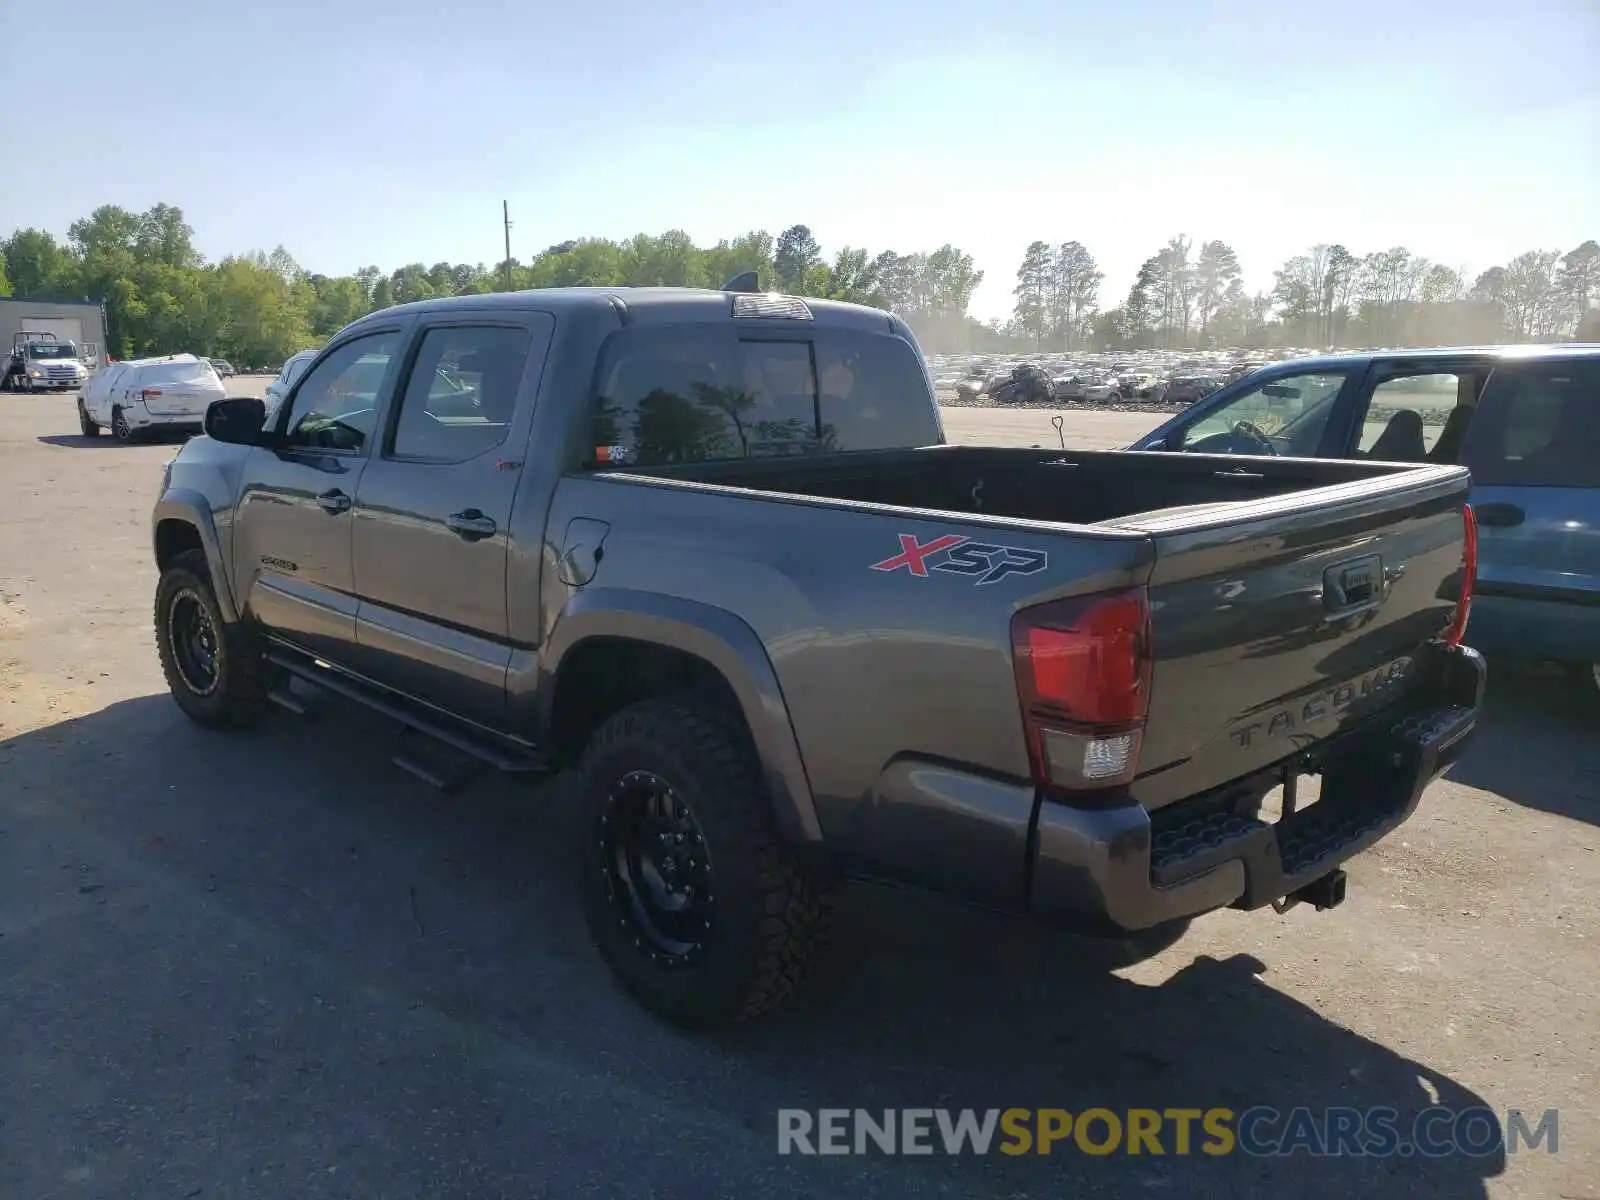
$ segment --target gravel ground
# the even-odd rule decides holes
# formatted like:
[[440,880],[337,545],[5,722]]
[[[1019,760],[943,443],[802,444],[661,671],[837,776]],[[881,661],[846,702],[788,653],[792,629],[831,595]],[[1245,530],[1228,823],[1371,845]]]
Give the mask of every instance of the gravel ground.
[[[1401,833],[1351,864],[1351,900],[1332,913],[1214,914],[1147,960],[1113,970],[1105,947],[907,894],[863,888],[845,894],[839,939],[800,1002],[738,1033],[694,1038],[658,1025],[619,994],[589,946],[572,899],[560,781],[536,789],[494,778],[448,800],[389,765],[394,732],[365,714],[334,708],[316,725],[281,719],[248,736],[209,735],[188,724],[165,694],[153,653],[148,515],[170,447],[77,437],[70,398],[0,401],[0,1171],[0,1196],[28,1200],[62,1197],[618,1197],[1219,1195],[1588,1198],[1599,1196],[1600,742],[1591,723],[1555,704],[1537,678],[1499,671],[1479,741]],[[1369,1159],[1040,1155],[981,1159],[779,1158],[775,1133],[778,1107],[1390,1106],[1407,1115],[1432,1104],[1561,1111],[1559,1153]],[[1051,431],[1044,413],[949,413],[954,436],[990,442]],[[1073,411],[1072,437],[1118,445],[1138,414]]]

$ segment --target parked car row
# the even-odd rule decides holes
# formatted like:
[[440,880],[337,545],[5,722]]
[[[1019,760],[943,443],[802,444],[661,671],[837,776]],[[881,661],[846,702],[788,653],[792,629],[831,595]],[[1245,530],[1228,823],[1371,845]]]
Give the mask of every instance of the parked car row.
[[[1042,354],[1034,356],[935,356],[928,359],[938,392],[968,404],[988,400],[996,403],[1041,402],[1191,404],[1271,361],[1298,355],[1298,351],[1280,351],[1269,358],[1256,351],[1144,351],[1129,353]],[[1035,378],[1041,374],[1049,380],[1049,388],[1008,388],[1023,367]]]

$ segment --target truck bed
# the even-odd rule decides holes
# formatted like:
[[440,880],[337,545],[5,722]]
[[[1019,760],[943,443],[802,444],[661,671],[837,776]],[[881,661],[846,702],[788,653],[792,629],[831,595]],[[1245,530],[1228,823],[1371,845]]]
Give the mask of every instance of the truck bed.
[[[946,446],[859,454],[705,464],[590,476],[573,494],[572,516],[647,511],[652,578],[667,570],[679,595],[732,596],[775,655],[802,742],[816,738],[818,802],[824,811],[856,814],[863,782],[897,754],[943,757],[1010,775],[1027,776],[1007,626],[1016,612],[1060,599],[1132,587],[1146,590],[1154,666],[1138,774],[1127,790],[1151,811],[1272,769],[1400,699],[1414,683],[1419,652],[1447,626],[1459,582],[1469,475],[1461,468],[1354,461]],[[840,671],[882,696],[869,726],[838,724]],[[655,483],[649,500],[601,497],[591,485]],[[619,545],[610,578],[621,583],[632,555]],[[892,551],[909,543],[928,557],[912,566]],[[979,563],[1017,563],[1017,571],[985,573]]]
[[926,448],[790,459],[770,458],[652,469],[638,473],[786,494],[1024,520],[1089,525],[1177,515],[1176,510],[1270,498],[1311,489],[1387,477],[1405,469],[1393,463],[1190,454],[1160,457],[1124,451],[1041,451],[1036,449],[942,446]]

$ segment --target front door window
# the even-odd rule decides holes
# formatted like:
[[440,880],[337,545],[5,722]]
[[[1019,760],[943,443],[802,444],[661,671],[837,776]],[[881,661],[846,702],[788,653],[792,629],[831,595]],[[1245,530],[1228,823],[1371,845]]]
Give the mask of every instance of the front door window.
[[1281,377],[1260,383],[1225,402],[1179,432],[1180,450],[1201,453],[1261,454],[1315,457],[1347,375],[1343,372],[1323,371]]

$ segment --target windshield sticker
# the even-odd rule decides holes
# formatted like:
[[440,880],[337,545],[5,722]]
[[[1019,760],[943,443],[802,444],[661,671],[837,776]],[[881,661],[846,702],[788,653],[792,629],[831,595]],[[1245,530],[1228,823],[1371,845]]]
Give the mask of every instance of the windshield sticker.
[[872,565],[872,570],[890,572],[905,568],[912,575],[929,579],[929,569],[974,578],[978,586],[989,585],[1007,577],[1032,575],[1046,569],[1049,557],[1045,551],[977,542],[962,535],[942,535],[924,543],[912,534],[898,534],[901,552]]

